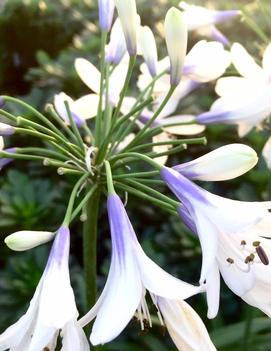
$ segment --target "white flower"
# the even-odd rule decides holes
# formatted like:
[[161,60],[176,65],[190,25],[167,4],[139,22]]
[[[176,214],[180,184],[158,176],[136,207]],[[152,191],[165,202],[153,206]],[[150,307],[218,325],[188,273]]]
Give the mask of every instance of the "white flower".
[[20,231],[13,233],[6,237],[4,241],[9,248],[16,251],[22,251],[30,249],[47,242],[53,239],[55,235],[55,234],[51,232],[39,231]]
[[174,170],[164,167],[160,175],[176,196],[181,200],[182,204],[179,208],[179,213],[186,225],[198,235],[202,249],[202,264],[200,282],[206,281],[207,288],[208,314],[209,319],[215,317],[218,311],[219,301],[220,281],[219,270],[226,283],[234,293],[238,295],[249,304],[260,309],[271,317],[271,285],[270,281],[271,267],[269,260],[271,253],[270,233],[271,225],[271,215],[268,210],[271,206],[271,202],[244,202],[232,200],[215,195],[201,188]]
[[258,157],[255,151],[249,146],[242,144],[230,144],[216,149],[196,159],[173,167],[173,169],[177,171],[189,179],[193,179],[207,181],[221,181],[235,178],[247,172],[256,165],[258,161]]
[[[144,321],[151,326],[152,323],[145,298],[146,288],[149,292],[157,309],[158,315],[161,319],[160,306],[167,325],[171,325],[172,314],[169,308],[165,304],[176,303],[197,293],[203,291],[204,287],[191,285],[175,278],[164,271],[146,256],[139,244],[123,205],[119,197],[115,194],[109,196],[108,201],[108,212],[110,224],[112,243],[112,255],[110,268],[108,278],[104,289],[97,302],[87,315],[82,318],[79,322],[83,326],[96,317],[90,337],[90,340],[93,345],[102,344],[110,341],[119,335],[134,315],[139,319],[142,329],[144,329]],[[195,325],[188,314],[185,320],[188,328],[195,329]],[[181,330],[182,324],[180,323],[178,329],[175,331],[181,339],[184,335]],[[180,322],[185,315],[176,314]],[[209,336],[204,335],[205,339]],[[190,349],[196,351],[196,348]],[[201,328],[205,328],[202,324]],[[168,298],[170,302],[166,301]]]
[[0,335],[0,350],[25,351],[35,351],[49,349],[54,350],[59,332],[61,331],[61,335],[63,339],[63,344],[62,351],[78,350],[87,351],[89,350],[88,342],[82,330],[77,321],[78,313],[75,302],[74,295],[70,282],[68,263],[69,256],[70,236],[69,229],[63,225],[59,230],[54,241],[46,267],[34,294],[27,311],[19,320]]
[[169,57],[170,61],[170,83],[172,86],[176,86],[180,83],[187,47],[187,28],[183,20],[182,13],[177,8],[172,7],[167,13],[165,19],[165,38]]
[[241,14],[241,11],[237,10],[217,11],[218,10],[209,9],[199,6],[189,4],[184,1],[179,2],[179,6],[183,11],[184,19],[188,27],[188,30],[196,30],[199,34],[203,35],[208,36],[220,42],[225,45],[229,44],[228,40],[215,26],[215,24],[228,21],[228,20]]

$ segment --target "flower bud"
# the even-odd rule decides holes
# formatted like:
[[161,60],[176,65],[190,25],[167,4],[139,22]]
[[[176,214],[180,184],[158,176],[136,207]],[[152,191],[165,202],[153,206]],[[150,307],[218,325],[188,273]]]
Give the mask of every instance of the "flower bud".
[[206,181],[221,181],[235,178],[247,172],[256,165],[258,161],[258,157],[255,151],[249,146],[242,144],[228,144],[230,145],[223,146],[200,157],[192,161],[178,165],[173,168],[187,178],[192,179]]
[[111,27],[113,18],[114,10],[115,7],[114,0],[98,0],[99,12],[99,20],[100,28],[105,31],[109,31]]
[[183,19],[183,16],[180,10],[173,7],[166,13],[165,24],[165,38],[168,52],[170,60],[170,82],[172,86],[177,86],[180,82],[186,53],[187,47],[187,27]]
[[137,52],[137,16],[136,1],[134,0],[115,0],[115,3],[121,23],[125,38],[127,50],[130,56],[136,56]]
[[[0,171],[7,165],[14,160],[10,158],[0,158]],[[8,149],[4,149],[3,151],[11,153],[16,153],[16,150],[18,149],[14,148],[6,148]]]
[[106,56],[105,58],[106,62],[116,65],[118,65],[122,59],[126,51],[126,44],[124,35],[122,30],[121,25],[119,18],[117,18],[113,25],[110,35],[110,39],[109,43],[106,47]]
[[157,72],[157,49],[155,39],[153,34],[150,28],[146,26],[140,28],[139,37],[139,44],[142,51],[143,56],[146,63],[149,71],[152,76],[156,76]]
[[10,135],[14,134],[15,131],[13,126],[3,123],[0,123],[0,134],[1,136]]
[[47,242],[53,239],[55,235],[55,234],[51,232],[37,231],[18,231],[6,237],[4,241],[9,248],[15,251],[24,251],[30,249]]

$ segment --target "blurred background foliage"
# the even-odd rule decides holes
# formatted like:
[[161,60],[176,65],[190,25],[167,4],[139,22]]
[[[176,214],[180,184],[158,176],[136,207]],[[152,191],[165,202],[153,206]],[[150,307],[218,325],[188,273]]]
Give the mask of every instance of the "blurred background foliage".
[[[76,98],[88,92],[76,74],[73,63],[76,57],[85,57],[95,64],[99,64],[99,31],[97,25],[98,14],[96,0],[2,0],[0,6],[0,93],[21,97],[42,111],[46,103],[51,102],[54,94],[63,91]],[[1,243],[7,234],[21,229],[55,230],[60,224],[74,179],[57,175],[54,170],[31,162],[15,162],[1,171],[0,186],[0,231]],[[201,253],[198,240],[188,232],[178,218],[168,214],[148,203],[140,202],[131,195],[129,199],[127,209],[143,247],[147,254],[170,273],[192,283],[197,283],[201,262]],[[203,296],[194,297],[191,302],[204,320],[218,349],[222,351],[248,350],[270,351],[271,337],[271,321],[257,310],[247,306],[222,284],[220,315],[213,321],[206,320],[206,303]],[[25,311],[43,270],[48,254],[49,244],[25,253],[10,252],[3,243],[0,247],[0,330],[4,329]],[[220,26],[231,41],[241,42],[258,60],[271,37],[271,6],[269,0],[254,1],[194,0],[193,4],[222,9],[243,9],[242,18]],[[243,200],[266,200],[271,198],[271,180],[270,173],[261,157],[259,163],[255,169],[241,178],[226,182],[202,184],[209,190],[227,197]],[[168,336],[163,336],[158,325],[151,331],[139,337],[139,326],[132,323],[115,342],[103,346],[100,350],[167,351],[175,349]],[[143,24],[151,26],[157,37],[160,59],[166,54],[162,35],[163,19],[167,9],[172,5],[178,6],[178,0],[137,0]],[[188,151],[170,159],[169,164],[178,163],[196,157],[225,144],[239,141],[235,127],[214,126],[207,129],[208,146],[190,146]],[[71,268],[71,274],[80,312],[85,310],[81,241],[82,224],[78,221],[73,224]],[[104,203],[100,213],[98,259],[99,285],[101,289],[107,275],[110,256],[110,244],[106,212]],[[192,114],[207,110],[215,98],[214,83],[205,85],[182,101],[178,111]],[[265,129],[251,132],[242,142],[252,146],[259,154],[270,133],[268,122]],[[38,142],[29,138],[13,137],[6,141],[6,145],[22,146]],[[192,32],[189,38],[189,48],[200,38]],[[12,111],[18,114],[26,111]],[[232,71],[232,66],[225,74]]]

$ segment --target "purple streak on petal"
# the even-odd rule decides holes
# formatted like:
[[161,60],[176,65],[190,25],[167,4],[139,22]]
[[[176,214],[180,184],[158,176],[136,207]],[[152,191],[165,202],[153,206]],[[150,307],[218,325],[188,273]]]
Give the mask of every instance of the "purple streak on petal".
[[234,120],[233,122],[230,118],[232,115],[233,114],[229,111],[208,111],[210,112],[205,112],[196,116],[196,119],[198,123],[203,124],[215,124],[219,123],[230,124],[234,124]]
[[130,241],[137,240],[137,239],[132,226],[129,219],[123,204],[118,195],[113,194],[108,197],[107,203],[107,207],[111,233],[112,245],[113,254],[116,254],[116,258],[120,265],[124,264],[125,255],[127,254],[127,247],[126,241],[128,236]]
[[109,31],[112,25],[114,10],[115,5],[114,4],[114,0],[98,0],[99,8],[99,24],[101,29],[105,31]]
[[229,46],[230,44],[230,43],[226,36],[214,26],[212,26],[211,29],[211,35],[212,39],[213,39],[221,43],[225,46]]
[[177,210],[179,215],[182,219],[184,223],[190,230],[194,235],[197,235],[197,231],[196,226],[194,222],[186,208],[182,205],[181,204]]
[[[13,159],[7,158],[1,158],[0,161],[0,170],[8,164],[13,161]],[[3,151],[11,153],[16,153],[16,150],[18,149],[14,148],[6,148],[8,149],[4,149]]]
[[176,171],[167,167],[162,167],[160,174],[161,178],[165,181],[168,186],[175,195],[188,209],[190,208],[191,200],[196,200],[205,203],[209,202],[208,201],[205,196],[205,190],[201,188]]
[[229,10],[225,11],[214,11],[213,18],[214,16],[214,22],[216,23],[220,23],[228,21],[228,20],[241,14],[241,11],[237,10]]
[[48,260],[46,267],[46,270],[50,269],[50,268],[53,264],[57,264],[60,266],[64,265],[64,266],[68,265],[69,252],[70,248],[70,232],[68,227],[66,226],[61,226],[58,231],[54,240]]
[[195,69],[196,65],[185,65],[185,63],[183,69],[182,73],[183,75],[187,75],[191,73],[193,73],[194,69]]

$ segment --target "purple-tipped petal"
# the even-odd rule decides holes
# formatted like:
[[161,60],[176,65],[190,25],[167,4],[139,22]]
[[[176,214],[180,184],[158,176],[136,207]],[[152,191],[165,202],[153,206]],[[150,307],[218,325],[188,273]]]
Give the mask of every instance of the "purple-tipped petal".
[[[2,170],[2,168],[3,168],[11,162],[13,161],[13,159],[7,158],[0,158],[0,170]],[[8,149],[4,149],[3,151],[11,153],[16,153],[16,150],[18,149],[14,148],[6,148]]]

